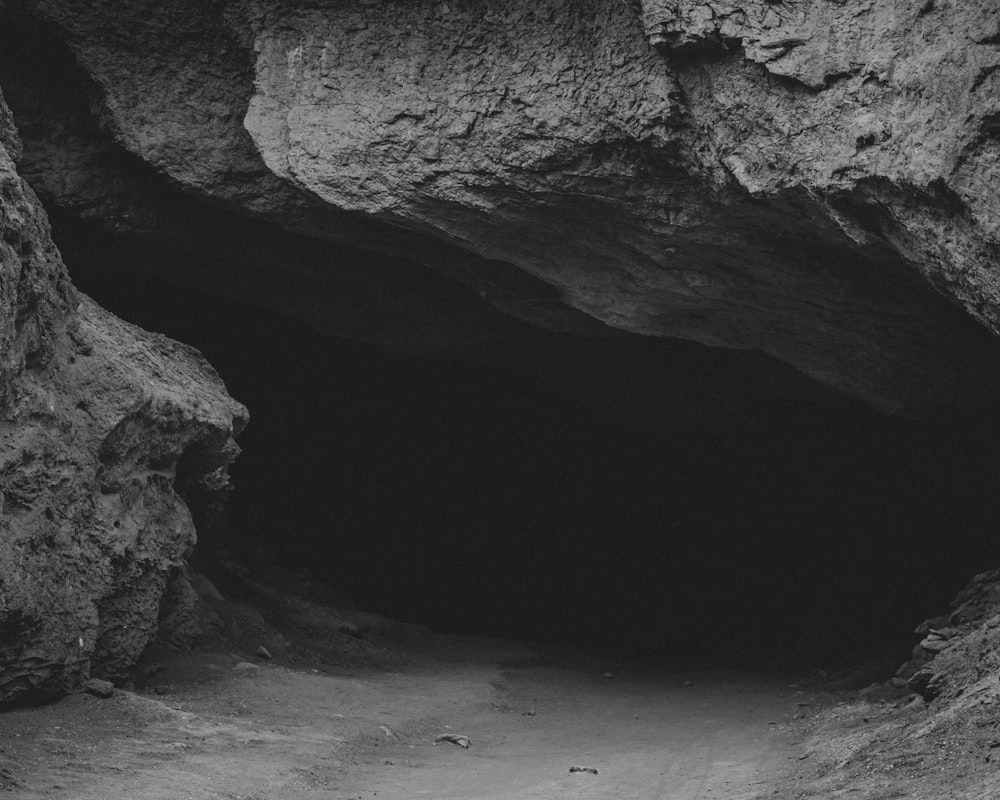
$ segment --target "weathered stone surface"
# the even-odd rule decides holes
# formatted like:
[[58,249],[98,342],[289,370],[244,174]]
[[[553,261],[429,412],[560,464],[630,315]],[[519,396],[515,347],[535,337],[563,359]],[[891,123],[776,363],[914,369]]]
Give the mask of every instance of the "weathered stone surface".
[[[751,195],[766,197],[794,187],[807,187],[831,204],[830,215],[860,244],[874,237],[885,241],[940,290],[952,295],[995,333],[1000,322],[1000,276],[995,268],[1000,240],[1000,147],[996,127],[996,90],[1000,76],[1000,6],[995,2],[972,3],[901,0],[894,2],[808,0],[794,3],[643,0],[646,33],[674,65],[692,109],[709,133],[713,155]],[[691,64],[707,47],[712,54],[730,48],[734,55]]]
[[165,587],[181,568],[195,541],[195,529],[183,496],[225,493],[227,465],[238,452],[232,438],[245,422],[247,411],[229,397],[218,377],[195,350],[115,319],[72,288],[37,199],[15,171],[8,148],[15,151],[5,106],[0,102],[0,263],[3,272],[0,281],[0,450],[0,705],[52,696],[79,684],[86,677],[122,678],[154,636]]
[[[948,297],[996,333],[998,319],[997,143],[991,87],[998,73],[988,4],[900,2],[644,2],[640,19],[625,3],[607,1],[346,3],[279,2],[128,4],[28,0],[8,5],[6,31],[32,30],[65,46],[90,88],[72,116],[32,115],[32,77],[8,63],[0,76],[26,131],[25,171],[50,201],[123,230],[161,237],[177,220],[162,218],[160,197],[147,204],[149,178],[123,150],[192,194],[311,237],[335,239],[410,257],[476,290],[484,301],[514,316],[549,328],[681,337],[717,346],[759,350],[885,410],[918,413],[993,395],[998,370],[992,343],[969,327]],[[371,338],[362,320],[344,319],[343,294],[300,291],[289,281],[277,305],[323,326],[340,319],[337,333]],[[396,308],[419,302],[419,290],[403,296],[375,269],[379,297]],[[484,338],[473,320],[452,320],[441,341]]]

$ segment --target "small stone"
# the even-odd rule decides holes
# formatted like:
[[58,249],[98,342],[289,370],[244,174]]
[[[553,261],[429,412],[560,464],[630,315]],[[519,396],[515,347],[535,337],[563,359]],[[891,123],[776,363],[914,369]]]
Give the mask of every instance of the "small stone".
[[172,687],[168,684],[158,684],[153,687],[154,692],[158,695],[164,695],[170,693]]
[[935,672],[932,667],[925,667],[911,676],[907,683],[910,688],[925,701],[932,701],[939,695],[946,678],[944,674]]
[[595,775],[599,775],[599,770],[593,767],[583,766],[574,765],[569,768],[569,773],[577,773],[584,772],[589,773]]
[[234,671],[244,672],[257,671],[261,669],[260,665],[244,661],[242,661],[233,666]]
[[920,646],[924,649],[936,653],[940,652],[949,647],[952,643],[947,640],[938,638],[933,636],[929,636],[920,642]]
[[259,645],[256,651],[256,655],[262,658],[270,660],[272,656],[268,649],[263,645]]
[[434,741],[435,745],[441,742],[448,742],[457,745],[468,750],[471,745],[471,740],[467,736],[456,734],[442,734],[437,736],[436,736]]
[[110,681],[94,678],[90,678],[84,684],[84,689],[89,693],[98,697],[105,698],[112,696],[114,692],[114,686]]

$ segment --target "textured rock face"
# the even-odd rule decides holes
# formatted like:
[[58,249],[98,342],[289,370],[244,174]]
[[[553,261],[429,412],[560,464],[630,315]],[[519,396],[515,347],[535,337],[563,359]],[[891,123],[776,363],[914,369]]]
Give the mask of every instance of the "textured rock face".
[[1000,79],[1000,7],[994,2],[861,1],[772,3],[643,1],[643,18],[649,40],[674,64],[730,49],[767,71],[739,68],[727,57],[699,72],[680,66],[692,109],[713,120],[712,142],[720,163],[754,196],[770,196],[790,187],[807,187],[821,192],[846,233],[861,243],[880,236],[940,289],[960,300],[968,311],[997,332],[1000,306],[1000,279],[995,268],[1000,238],[1000,144],[998,140],[996,95]]
[[[26,133],[25,173],[51,201],[127,232],[176,237],[181,222],[156,212],[165,203],[124,150],[190,193],[316,239],[335,239],[409,256],[472,288],[493,306],[533,324],[602,335],[616,330],[763,351],[883,409],[917,412],[993,395],[998,367],[992,344],[966,323],[957,304],[996,332],[997,176],[995,17],[987,4],[905,2],[689,3],[548,0],[544,3],[442,2],[285,2],[121,4],[35,0],[8,4],[8,35],[33,24],[46,40],[62,42],[90,97],[59,114],[32,114],[54,98],[31,88],[39,79],[8,62],[1,76]],[[344,320],[341,306],[291,282],[275,303],[342,334],[373,338],[362,321]],[[448,349],[445,340],[484,338],[474,319],[453,320],[428,348]],[[375,270],[383,302],[406,307],[420,292],[403,297]],[[352,290],[361,292],[370,276],[358,275]]]
[[247,412],[227,395],[219,378],[194,350],[115,319],[72,288],[37,199],[15,171],[11,158],[20,149],[5,105],[0,101],[0,264],[2,268],[0,323],[0,555],[0,705],[54,696],[91,676],[122,678],[155,635],[163,595],[184,582],[183,564],[195,541],[195,529],[184,497],[204,499],[226,493],[226,467],[237,452],[232,436],[244,425]]

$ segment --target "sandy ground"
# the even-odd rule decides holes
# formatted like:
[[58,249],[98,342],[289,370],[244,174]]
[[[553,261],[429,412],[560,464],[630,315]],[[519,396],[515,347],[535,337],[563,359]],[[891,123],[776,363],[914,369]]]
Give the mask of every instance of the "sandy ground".
[[[105,700],[81,693],[42,708],[16,710],[0,715],[0,785],[17,798],[177,800],[303,800],[344,798],[502,800],[525,798],[641,798],[733,800],[775,794],[773,788],[795,780],[808,713],[816,698],[774,679],[732,674],[658,674],[568,653],[500,642],[466,640],[411,632],[405,643],[356,643],[355,655],[337,667],[316,656],[285,665],[217,647],[186,654],[152,652],[143,667],[146,680]],[[434,739],[449,732],[469,737],[470,748]],[[596,772],[570,772],[572,766],[593,768]]]
[[[134,684],[104,699],[81,692],[50,705],[0,713],[0,797],[69,800],[371,800],[508,800],[578,798],[637,800],[992,800],[1000,796],[1000,687],[991,630],[1000,627],[999,614],[954,657],[975,673],[947,697],[928,703],[903,686],[874,682],[891,674],[894,666],[877,661],[795,679],[765,674],[647,669],[549,646],[445,636],[358,612],[344,611],[305,584],[279,590],[245,581],[238,601],[224,599],[210,584],[203,584],[206,636],[202,648],[187,653],[154,648],[140,662]],[[437,739],[443,735],[468,736],[469,748]]]

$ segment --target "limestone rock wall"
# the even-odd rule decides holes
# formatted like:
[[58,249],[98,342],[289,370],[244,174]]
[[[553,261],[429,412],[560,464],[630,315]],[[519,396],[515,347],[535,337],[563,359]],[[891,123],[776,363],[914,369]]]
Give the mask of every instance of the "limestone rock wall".
[[161,601],[169,586],[184,581],[184,565],[197,537],[184,495],[226,493],[226,467],[238,451],[232,437],[246,424],[246,410],[227,395],[220,379],[195,350],[117,320],[73,289],[49,232],[47,219],[32,191],[18,175],[11,158],[20,148],[5,104],[0,102],[0,381],[0,673],[0,706],[58,695],[90,676],[122,679],[156,634]]

